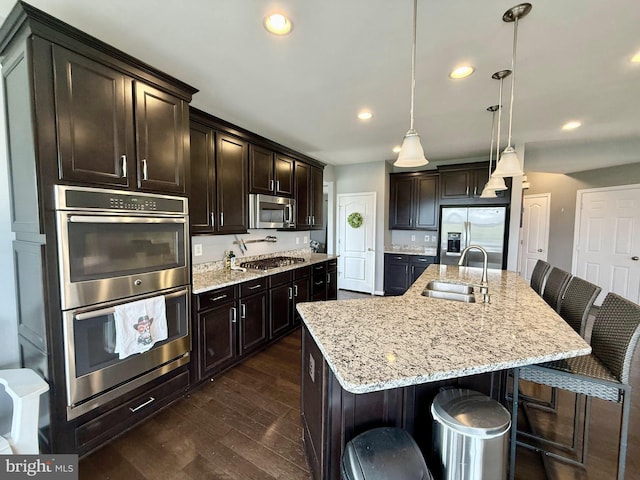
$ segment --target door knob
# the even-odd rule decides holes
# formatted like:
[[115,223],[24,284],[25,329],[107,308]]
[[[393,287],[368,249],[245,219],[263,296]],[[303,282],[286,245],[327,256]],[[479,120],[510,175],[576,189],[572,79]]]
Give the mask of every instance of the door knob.
[[631,259],[631,260],[636,261],[640,260],[640,257],[636,256],[632,256]]
[[367,248],[367,251],[373,252],[374,250],[371,248]]
[[544,250],[539,248],[537,251],[540,253],[544,252],[542,251]]

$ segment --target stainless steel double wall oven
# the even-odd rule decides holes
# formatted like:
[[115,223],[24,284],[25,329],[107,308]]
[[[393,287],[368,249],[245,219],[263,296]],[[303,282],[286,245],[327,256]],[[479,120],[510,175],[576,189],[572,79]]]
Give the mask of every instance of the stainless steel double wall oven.
[[[188,207],[186,198],[83,187],[55,186],[60,288],[64,337],[67,404],[67,419],[75,418],[188,362],[190,353],[190,269]],[[114,352],[116,331],[113,312],[116,305],[161,295],[165,299],[168,338],[155,344],[151,350],[122,359]]]

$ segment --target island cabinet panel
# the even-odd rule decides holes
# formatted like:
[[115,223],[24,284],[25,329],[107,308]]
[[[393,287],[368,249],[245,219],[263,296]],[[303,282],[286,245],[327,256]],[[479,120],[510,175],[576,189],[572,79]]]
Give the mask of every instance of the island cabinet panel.
[[439,185],[438,174],[433,172],[414,172],[406,173],[390,174],[389,229],[428,230],[438,230],[438,191]]
[[346,443],[359,434],[370,429],[384,426],[403,428],[413,435],[429,465],[435,469],[437,462],[433,455],[432,438],[433,420],[430,413],[431,403],[441,388],[472,388],[495,398],[501,387],[495,378],[501,378],[502,373],[478,375],[443,381],[375,391],[369,393],[353,394],[342,388],[308,330],[303,325],[302,340],[301,415],[303,430],[303,445],[313,480],[340,480],[340,462]]
[[385,268],[384,281],[385,295],[389,296],[400,295],[404,294],[406,291],[425,270],[430,265],[436,262],[436,257],[431,256],[385,253]]
[[337,259],[334,259],[327,261],[327,300],[337,300],[337,293],[338,289],[337,282]]

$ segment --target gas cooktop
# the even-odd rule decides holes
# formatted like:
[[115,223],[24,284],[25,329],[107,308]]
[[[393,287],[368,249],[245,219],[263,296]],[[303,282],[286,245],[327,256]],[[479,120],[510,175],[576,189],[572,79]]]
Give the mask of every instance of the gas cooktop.
[[245,262],[240,263],[240,267],[265,271],[267,270],[300,263],[304,263],[306,259],[299,257],[293,257],[277,256],[279,257],[274,257]]

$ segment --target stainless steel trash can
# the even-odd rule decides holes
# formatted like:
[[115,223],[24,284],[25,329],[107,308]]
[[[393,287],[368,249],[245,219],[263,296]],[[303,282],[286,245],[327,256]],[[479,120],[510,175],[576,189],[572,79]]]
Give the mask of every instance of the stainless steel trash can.
[[508,434],[510,427],[510,414],[500,403],[476,391],[465,389],[448,389],[440,392],[435,398],[431,407],[431,412],[434,419],[434,429],[433,434],[435,458],[439,460],[442,480],[500,480],[506,478],[508,459]]

